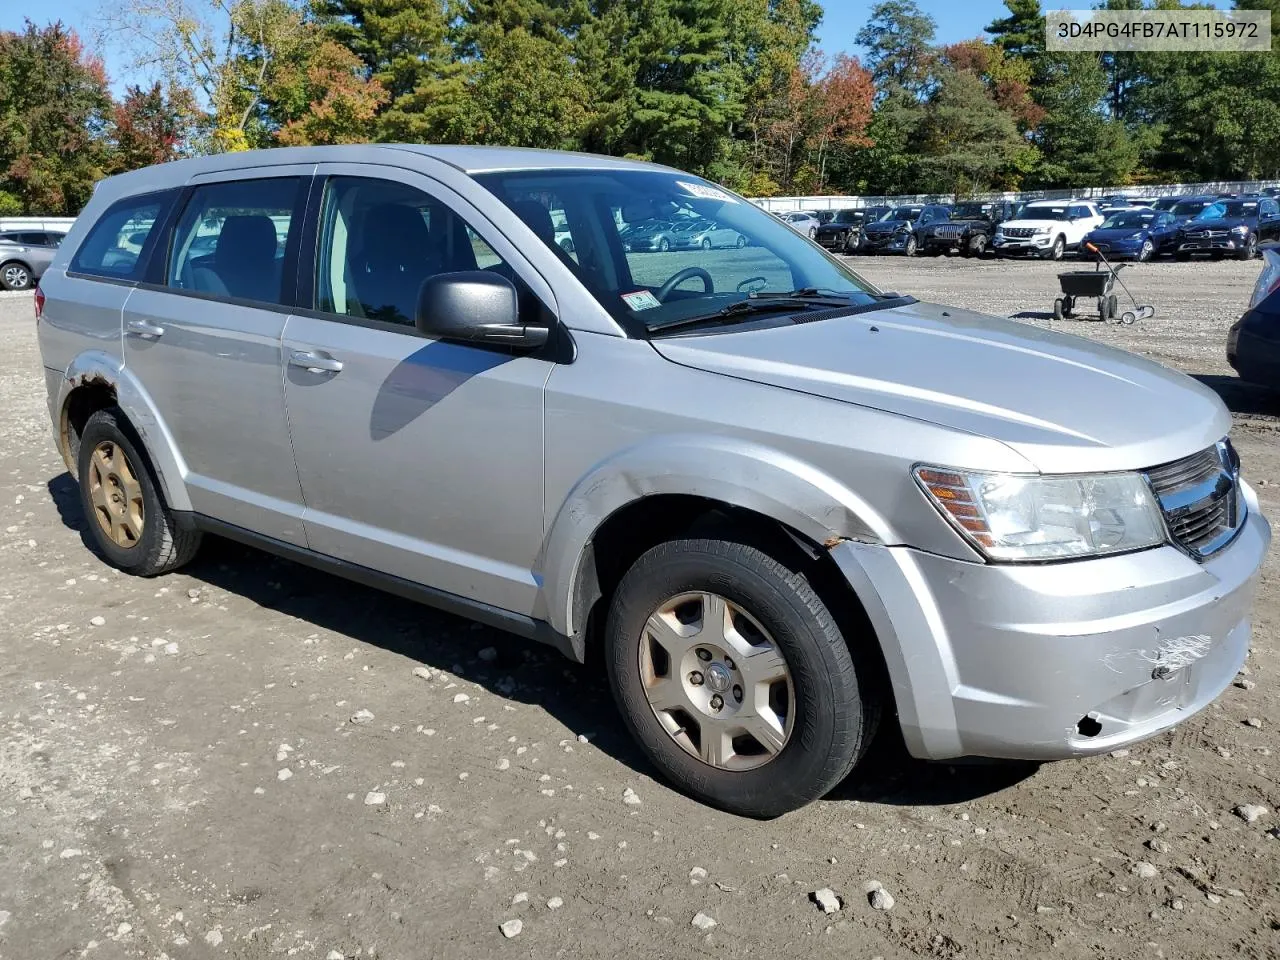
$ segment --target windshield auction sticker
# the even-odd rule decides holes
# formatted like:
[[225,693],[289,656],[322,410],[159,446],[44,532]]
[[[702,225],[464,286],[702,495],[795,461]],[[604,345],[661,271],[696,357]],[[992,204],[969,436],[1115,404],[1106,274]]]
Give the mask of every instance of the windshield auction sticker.
[[1066,10],[1046,11],[1046,46],[1049,51],[1169,51],[1178,52],[1211,51],[1264,52],[1271,51],[1271,11],[1249,10],[1185,9],[1154,9],[1150,10]]
[[715,200],[728,203],[737,203],[735,199],[724,191],[702,184],[676,180],[676,184],[692,195],[704,199]]
[[659,307],[661,303],[652,292],[645,290],[622,294],[621,298],[632,311],[640,311]]

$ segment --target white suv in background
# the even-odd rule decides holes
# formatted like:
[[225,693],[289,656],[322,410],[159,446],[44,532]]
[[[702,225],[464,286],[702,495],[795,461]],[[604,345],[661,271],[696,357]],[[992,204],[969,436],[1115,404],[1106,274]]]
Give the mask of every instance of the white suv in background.
[[1066,251],[1078,249],[1086,235],[1101,224],[1104,218],[1093,203],[1080,200],[1039,201],[1028,204],[1022,211],[1018,218],[1004,223],[997,228],[993,248],[997,255],[1031,254],[1054,260],[1060,260]]

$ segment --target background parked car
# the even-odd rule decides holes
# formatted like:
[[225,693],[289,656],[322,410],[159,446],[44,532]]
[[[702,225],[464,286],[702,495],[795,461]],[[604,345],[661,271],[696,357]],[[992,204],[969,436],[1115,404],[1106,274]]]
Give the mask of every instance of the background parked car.
[[674,222],[652,219],[637,222],[624,228],[620,233],[625,252],[666,252],[675,246]]
[[1208,206],[1195,218],[1180,225],[1175,256],[1184,260],[1195,254],[1206,253],[1220,259],[1229,253],[1244,261],[1255,256],[1259,242],[1280,240],[1280,202],[1270,198],[1225,200]]
[[1219,202],[1217,197],[1210,195],[1182,197],[1169,209],[1179,222],[1185,222],[1197,216],[1207,207]]
[[672,231],[673,245],[675,249],[691,249],[695,248],[708,249],[746,246],[748,241],[745,235],[726,226],[722,226],[710,220],[698,219],[675,223]]
[[996,253],[1003,255],[1032,255],[1054,260],[1060,260],[1066,251],[1077,249],[1087,234],[1102,223],[1103,219],[1094,205],[1088,201],[1069,200],[1065,201],[1039,201],[1027,204],[1015,220],[1008,221],[997,228],[993,248]]
[[1262,249],[1264,264],[1245,313],[1229,330],[1227,342],[1227,360],[1242,379],[1265,386],[1274,391],[1280,383],[1280,247],[1268,245]]
[[[1096,247],[1109,259],[1131,258],[1142,263],[1164,253],[1171,253],[1176,245],[1178,225],[1173,213],[1140,207],[1111,212],[1099,227],[1093,230],[1086,236],[1085,242]],[[1092,260],[1098,257],[1086,250],[1083,255]]]
[[886,213],[889,208],[883,207],[873,208],[852,208],[839,210],[831,221],[820,226],[815,235],[815,240],[825,248],[849,254],[856,252],[862,240],[863,230],[866,224],[878,219]]
[[0,288],[8,290],[25,290],[37,283],[51,262],[64,234],[52,231],[32,230],[0,232]]
[[965,201],[952,206],[949,220],[930,224],[920,230],[920,247],[926,253],[937,254],[956,249],[964,256],[981,256],[987,253],[997,225],[1014,216],[1017,205],[1009,201]]
[[950,207],[943,205],[917,205],[899,206],[890,210],[879,220],[866,225],[863,231],[863,242],[859,251],[864,253],[889,252],[900,253],[906,256],[914,256],[919,246],[918,230],[931,224],[949,219]]
[[781,219],[797,232],[811,238],[815,237],[818,229],[822,224],[814,213],[803,211],[795,211],[781,215]]

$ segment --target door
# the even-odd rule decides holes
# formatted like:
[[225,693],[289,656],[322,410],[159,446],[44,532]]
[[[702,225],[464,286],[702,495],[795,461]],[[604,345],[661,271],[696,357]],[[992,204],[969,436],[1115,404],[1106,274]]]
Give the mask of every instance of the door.
[[124,306],[124,364],[144,386],[169,429],[185,470],[185,480],[195,512],[296,545],[306,545],[301,521],[302,499],[285,420],[280,341],[296,285],[296,252],[311,167],[267,168],[204,176],[190,184],[184,206],[176,218],[161,281],[137,287]]
[[1260,202],[1258,237],[1259,242],[1273,241],[1280,238],[1280,207],[1275,200],[1267,199]]
[[[420,335],[414,325],[418,290],[429,276],[461,270],[492,269],[518,282],[523,314],[532,322],[551,322],[545,307],[516,273],[529,268],[510,243],[461,198],[434,181],[413,173],[360,165],[322,166],[314,276],[304,294],[316,309],[289,318],[284,337],[286,356],[285,392],[291,436],[306,506],[304,521],[310,548],[333,557],[525,615],[533,612],[539,587],[533,570],[542,542],[542,392],[553,363],[499,349],[440,341]],[[554,246],[556,229],[546,207],[540,205],[539,235]]]

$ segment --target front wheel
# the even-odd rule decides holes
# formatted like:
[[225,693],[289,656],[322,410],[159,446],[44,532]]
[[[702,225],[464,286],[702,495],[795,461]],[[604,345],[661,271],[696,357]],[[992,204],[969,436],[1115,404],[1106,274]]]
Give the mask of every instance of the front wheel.
[[712,244],[709,238],[704,238],[701,242],[701,247],[704,251],[712,249]]
[[983,234],[978,234],[969,241],[968,250],[970,255],[974,257],[984,257],[987,253],[988,237]]
[[1148,262],[1154,254],[1155,250],[1152,240],[1148,239],[1143,242],[1136,259],[1140,262]]
[[9,262],[0,267],[0,286],[6,290],[15,291],[26,290],[32,286],[33,278],[31,271],[25,264],[16,262]]
[[914,235],[909,235],[906,240],[904,247],[904,256],[911,257],[915,256],[917,249],[917,241]]
[[657,247],[659,252],[668,252],[670,249],[670,243],[668,239],[664,237],[659,240]]
[[1055,261],[1060,261],[1063,257],[1065,250],[1065,238],[1059,235],[1046,253],[1046,258]]
[[746,246],[746,237],[743,235],[738,235],[738,236],[735,242],[736,247],[740,249]]
[[655,766],[675,787],[713,806],[744,816],[775,817],[822,797],[851,771],[868,745],[878,711],[833,616],[802,573],[793,571],[759,549],[735,542],[701,539],[667,542],[648,551],[626,572],[613,597],[606,632],[609,681],[627,727]]
[[808,231],[808,236],[811,240],[815,238],[816,234],[816,228],[811,227]]
[[1245,244],[1237,253],[1237,259],[1244,261],[1253,259],[1257,253],[1257,237],[1250,233],[1246,239]]

